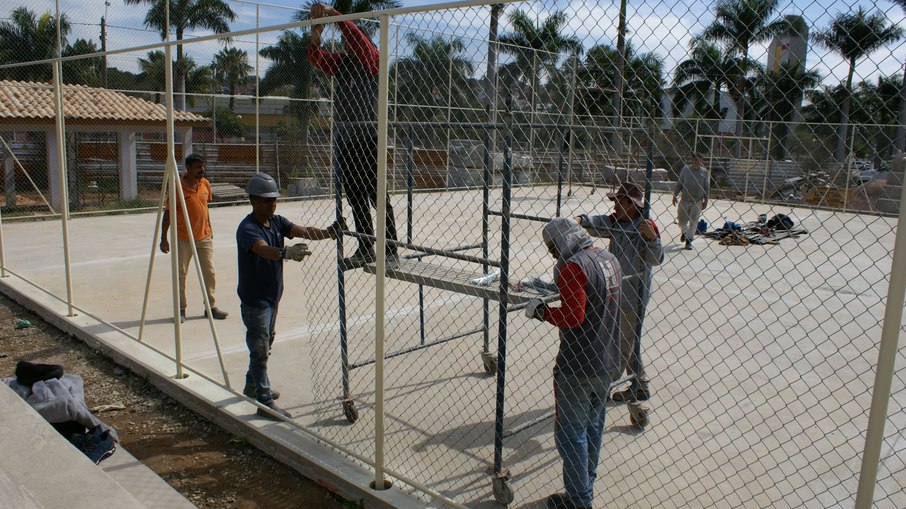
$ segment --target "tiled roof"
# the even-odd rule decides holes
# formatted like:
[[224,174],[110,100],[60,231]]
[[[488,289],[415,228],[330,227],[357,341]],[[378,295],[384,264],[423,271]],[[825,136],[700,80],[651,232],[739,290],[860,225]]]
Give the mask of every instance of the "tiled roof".
[[[163,105],[121,93],[101,88],[95,88],[78,85],[63,85],[63,108],[67,124],[91,125],[162,125],[166,118],[166,111]],[[0,123],[46,124],[55,122],[53,92],[52,85],[44,83],[9,81],[0,81]],[[207,124],[210,119],[193,113],[176,111],[174,115],[174,123],[180,125],[190,125]]]

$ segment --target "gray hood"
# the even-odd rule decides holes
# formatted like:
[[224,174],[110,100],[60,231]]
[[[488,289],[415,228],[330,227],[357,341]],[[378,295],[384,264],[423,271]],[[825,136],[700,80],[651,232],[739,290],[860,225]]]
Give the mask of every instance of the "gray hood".
[[573,219],[564,217],[553,218],[543,229],[542,236],[545,243],[553,243],[560,253],[560,256],[555,266],[555,280],[559,274],[559,270],[562,265],[577,252],[593,245],[593,240],[583,228],[576,223]]

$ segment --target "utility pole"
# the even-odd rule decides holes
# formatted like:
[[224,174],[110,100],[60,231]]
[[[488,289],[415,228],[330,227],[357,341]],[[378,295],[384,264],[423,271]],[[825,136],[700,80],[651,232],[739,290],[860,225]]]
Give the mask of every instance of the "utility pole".
[[623,144],[621,128],[623,124],[622,119],[624,79],[625,58],[626,34],[627,31],[626,22],[627,0],[621,0],[618,22],[618,33],[616,53],[616,73],[614,82],[613,113],[612,127],[615,129],[612,135],[612,147],[617,155],[622,154],[623,148]]
[[108,88],[107,57],[106,53],[107,49],[106,43],[107,39],[106,32],[106,24],[107,10],[111,4],[109,1],[105,0],[105,13],[101,20],[101,50],[104,54],[102,61],[102,66],[103,82],[104,88]]

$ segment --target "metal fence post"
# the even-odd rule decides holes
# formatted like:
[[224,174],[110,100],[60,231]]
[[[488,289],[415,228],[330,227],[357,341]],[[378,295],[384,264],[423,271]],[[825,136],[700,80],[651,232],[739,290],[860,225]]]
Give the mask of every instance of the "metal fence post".
[[[58,177],[60,181],[61,191],[61,216],[64,258],[65,282],[67,294],[68,317],[74,317],[72,273],[69,236],[69,198],[65,138],[65,123],[62,93],[62,64],[61,60],[56,60],[53,65],[54,107],[56,120],[55,125],[56,136]],[[62,42],[59,0],[56,0],[57,45],[55,54],[58,59],[62,57]]]
[[377,159],[377,198],[376,243],[375,247],[376,261],[375,330],[375,480],[372,487],[379,490],[388,488],[389,484],[384,477],[384,314],[385,310],[384,291],[386,260],[386,251],[387,170],[388,101],[389,93],[389,15],[380,15],[378,92]]
[[872,506],[879,465],[893,377],[904,304],[906,300],[906,205],[906,185],[901,192],[900,205],[892,262],[890,285],[888,289],[876,374],[870,409],[868,426],[860,473],[855,505],[856,509],[868,509]]

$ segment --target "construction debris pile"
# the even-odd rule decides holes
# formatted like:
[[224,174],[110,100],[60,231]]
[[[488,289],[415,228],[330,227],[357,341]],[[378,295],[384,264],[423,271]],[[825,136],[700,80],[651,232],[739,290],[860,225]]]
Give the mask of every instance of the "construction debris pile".
[[722,227],[709,232],[701,233],[705,237],[717,240],[722,245],[746,246],[752,244],[757,245],[778,244],[781,239],[798,237],[809,233],[802,226],[796,227],[794,221],[788,216],[784,214],[778,214],[767,220],[767,214],[760,214],[757,221],[745,223],[727,222]]

